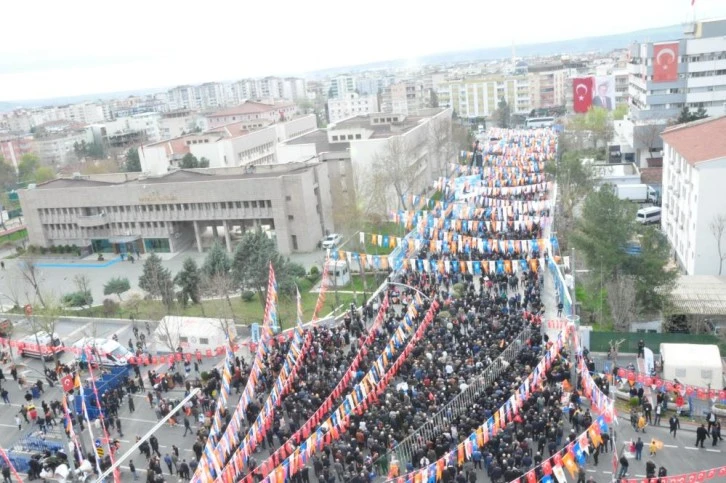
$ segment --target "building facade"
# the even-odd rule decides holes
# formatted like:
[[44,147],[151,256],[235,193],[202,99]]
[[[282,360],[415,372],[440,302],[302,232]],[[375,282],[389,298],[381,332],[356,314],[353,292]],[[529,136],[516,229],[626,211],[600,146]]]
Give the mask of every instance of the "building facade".
[[47,123],[37,126],[34,137],[34,151],[38,156],[42,164],[53,166],[60,166],[77,160],[77,154],[74,148],[75,144],[81,144],[85,143],[89,144],[94,142],[92,131],[88,129],[82,124],[64,121],[57,121]]
[[214,128],[232,123],[243,122],[247,123],[248,128],[260,128],[275,122],[288,120],[292,118],[296,112],[296,108],[294,104],[286,102],[271,104],[251,101],[247,101],[242,104],[219,111],[214,112],[206,116],[208,121],[209,128]]
[[563,69],[561,64],[553,65],[529,66],[527,76],[527,86],[529,91],[530,103],[531,109],[537,109],[564,106],[566,102],[566,97],[568,82],[570,75],[570,69]]
[[500,99],[505,99],[513,113],[528,114],[532,109],[529,89],[528,76],[492,76],[483,78],[469,78],[444,82],[439,85],[437,94],[439,106],[452,108],[459,117],[472,119],[492,116],[496,110]]
[[[674,251],[676,259],[687,275],[724,275],[726,267],[722,269],[719,254],[719,244],[710,226],[718,216],[726,216],[726,199],[723,193],[726,179],[726,115],[672,127],[664,131],[662,135],[664,146],[661,225]],[[721,250],[726,250],[726,232],[720,241]]]
[[135,173],[123,173],[54,180],[19,192],[30,243],[37,246],[74,245],[91,248],[95,252],[133,253],[203,250],[218,239],[231,252],[241,235],[249,229],[262,229],[275,240],[281,253],[313,251],[323,235],[334,230],[331,214],[340,190],[335,187],[341,174],[339,164],[331,165],[330,173],[326,162],[312,162],[259,167],[253,174],[240,169],[180,170],[157,177],[145,176]]
[[33,137],[30,135],[6,135],[0,134],[0,155],[6,163],[14,167],[17,173],[19,163],[20,163],[23,155],[31,153],[34,151]]
[[349,93],[339,98],[329,99],[327,103],[328,109],[328,122],[334,123],[352,116],[365,115],[379,111],[378,104],[378,95],[367,95],[361,96],[356,93]]

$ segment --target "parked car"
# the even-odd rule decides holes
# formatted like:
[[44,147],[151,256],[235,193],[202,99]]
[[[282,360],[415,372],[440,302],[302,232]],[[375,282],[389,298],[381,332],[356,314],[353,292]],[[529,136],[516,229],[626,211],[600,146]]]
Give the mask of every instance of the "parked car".
[[99,364],[103,366],[125,366],[129,364],[129,360],[134,356],[128,349],[116,341],[109,339],[87,337],[81,339],[73,344],[74,352],[78,352],[77,359],[80,362],[86,362],[90,360],[95,365]]
[[343,238],[341,234],[332,233],[324,238],[322,241],[322,245],[323,249],[332,249],[338,246],[342,242]]
[[55,333],[51,335],[44,331],[40,331],[36,333],[28,335],[19,340],[19,345],[18,352],[21,357],[27,357],[42,358],[46,360],[52,360],[55,354],[63,353],[64,349],[60,337]]

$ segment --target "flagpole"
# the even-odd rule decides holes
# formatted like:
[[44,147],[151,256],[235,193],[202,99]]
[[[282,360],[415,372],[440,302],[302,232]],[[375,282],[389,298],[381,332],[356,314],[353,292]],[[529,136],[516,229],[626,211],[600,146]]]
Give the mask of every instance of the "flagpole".
[[22,483],[23,481],[12,463],[9,459],[5,450],[1,447],[0,448],[0,454],[4,460],[11,470],[13,474],[19,483]]

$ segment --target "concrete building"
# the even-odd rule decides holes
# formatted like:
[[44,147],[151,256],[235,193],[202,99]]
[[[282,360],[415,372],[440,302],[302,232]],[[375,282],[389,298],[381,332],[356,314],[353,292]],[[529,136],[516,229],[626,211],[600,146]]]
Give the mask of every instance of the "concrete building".
[[[432,141],[431,128],[437,124],[450,136],[452,109],[436,109],[424,110],[412,115],[385,113],[377,113],[349,118],[329,126],[292,139],[278,146],[277,153],[280,162],[298,161],[326,155],[332,159],[350,160],[352,176],[340,181],[356,191],[358,204],[375,213],[383,214],[402,206],[397,195],[391,178],[386,176],[385,167],[407,175],[396,180],[407,193],[421,193],[428,189],[435,178],[441,175],[450,158],[442,151],[437,153]],[[446,144],[446,136],[441,136],[442,141]],[[377,183],[384,179],[383,186]]]
[[162,113],[159,122],[159,140],[163,140],[170,139],[194,132],[200,132],[208,129],[208,121],[204,116],[188,109],[180,109]]
[[380,106],[380,111],[388,113],[407,114],[424,109],[432,107],[432,90],[426,88],[423,80],[405,80],[390,84],[382,92]]
[[[209,161],[209,168],[220,168],[263,165],[277,163],[276,148],[278,143],[314,130],[317,126],[314,114],[286,121],[255,128],[249,128],[250,121],[239,121],[217,126],[202,132],[189,134],[155,143],[143,145],[139,150],[142,172],[159,175],[177,167],[184,156],[190,153],[198,159],[205,158]],[[261,121],[252,121],[257,125]]]
[[155,112],[147,112],[118,118],[113,121],[109,121],[102,124],[95,124],[90,127],[94,136],[94,141],[110,147],[126,147],[149,142],[150,143],[161,141],[160,124],[160,114]]
[[[719,254],[719,244],[708,226],[719,216],[726,216],[726,203],[723,191],[726,182],[726,115],[667,128],[662,135],[664,149],[661,226],[675,252],[675,258],[687,275],[723,275]],[[720,241],[721,250],[726,250],[726,231]]]
[[529,85],[527,76],[492,76],[481,78],[467,78],[440,83],[437,94],[439,106],[452,108],[459,117],[473,119],[491,116],[497,108],[500,99],[505,99],[513,113],[528,114],[532,109],[530,96]]
[[91,131],[81,124],[67,121],[54,121],[37,126],[34,136],[34,151],[39,157],[42,164],[56,166],[65,164],[78,160],[73,146],[77,143],[81,144],[84,142],[89,144],[93,142],[93,136]]
[[47,247],[54,245],[77,245],[98,252],[131,253],[137,251],[176,252],[191,249],[202,250],[219,239],[230,251],[234,249],[237,240],[246,230],[261,228],[275,241],[281,253],[313,251],[323,235],[335,229],[330,214],[338,201],[335,197],[341,190],[336,187],[341,176],[345,179],[346,164],[314,160],[306,163],[262,166],[251,173],[239,168],[196,170],[180,170],[155,177],[132,173],[88,176],[53,180],[19,192],[30,244]]
[[251,101],[247,101],[242,104],[219,111],[214,112],[206,116],[210,128],[214,128],[228,124],[241,122],[245,123],[246,128],[260,128],[275,122],[292,119],[296,111],[295,105],[287,102],[272,104]]
[[331,124],[353,116],[365,115],[379,111],[378,104],[378,95],[367,95],[361,96],[356,93],[348,93],[341,97],[329,99],[327,103],[328,107],[328,120]]
[[339,75],[327,81],[327,98],[339,98],[349,93],[356,92],[357,90],[356,81],[356,77],[349,75]]
[[568,81],[572,70],[563,68],[561,63],[555,64],[536,64],[527,67],[527,82],[529,93],[531,109],[535,109],[564,106],[566,102],[566,94],[568,85]]
[[[659,157],[662,144],[659,135],[671,120],[675,120],[684,107],[694,110],[703,107],[710,116],[723,114],[726,103],[726,19],[700,22],[688,26],[683,38],[663,43],[636,43],[630,47],[630,60],[628,64],[630,113],[622,127],[622,136],[629,145],[622,150],[631,150],[635,155],[635,160],[641,166],[646,166],[648,158]],[[668,66],[658,64],[654,55],[657,48],[659,53],[666,51],[661,60],[665,63],[672,58],[675,80],[663,81],[659,79],[658,67]]]

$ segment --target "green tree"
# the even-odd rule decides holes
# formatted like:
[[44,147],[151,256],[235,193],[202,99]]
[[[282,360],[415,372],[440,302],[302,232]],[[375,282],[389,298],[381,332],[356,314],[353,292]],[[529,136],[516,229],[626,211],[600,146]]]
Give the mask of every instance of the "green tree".
[[103,145],[99,143],[93,143],[85,145],[87,146],[85,151],[87,156],[96,159],[102,159],[106,157],[105,149]]
[[216,241],[215,242],[207,253],[202,267],[202,271],[204,275],[211,278],[217,275],[230,273],[229,272],[232,266],[232,262],[229,255],[220,242]]
[[55,178],[55,174],[52,168],[45,166],[41,166],[36,169],[33,175],[33,181],[38,184],[51,180]]
[[32,153],[27,153],[22,156],[19,164],[18,165],[18,179],[22,182],[33,182],[36,169],[39,167],[39,160],[38,156]]
[[494,117],[498,126],[504,128],[508,128],[510,124],[511,114],[511,108],[503,97],[498,101],[498,106],[494,114]]
[[275,242],[261,230],[253,230],[245,233],[241,239],[235,250],[232,263],[232,272],[234,281],[240,288],[257,292],[261,304],[265,304],[269,273],[269,264],[272,263],[274,269],[279,292],[290,294],[294,289],[294,282],[289,273],[288,261],[279,254]]
[[703,119],[708,117],[708,113],[703,107],[699,107],[694,113],[685,105],[680,112],[678,117],[676,120],[676,124],[681,124],[691,122],[698,120]]
[[557,163],[548,163],[546,166],[546,171],[554,176],[557,182],[558,188],[558,194],[562,203],[562,215],[566,218],[571,220],[573,217],[573,211],[576,204],[583,199],[592,191],[595,183],[595,174],[591,165],[582,163],[582,153],[575,151],[566,151],[562,156]]
[[677,271],[668,267],[670,256],[670,246],[665,235],[660,231],[650,225],[641,229],[638,238],[641,253],[629,257],[623,269],[633,276],[638,304],[641,312],[652,314],[660,311],[675,286],[678,275]]
[[107,282],[104,286],[104,295],[109,295],[114,294],[118,296],[119,300],[123,300],[121,294],[129,290],[130,290],[130,284],[128,278],[122,277],[114,277]]
[[179,166],[183,169],[191,169],[199,167],[199,162],[197,158],[191,153],[186,153],[182,159]]
[[625,104],[618,104],[614,110],[613,109],[612,115],[614,120],[623,120],[625,116],[626,115],[627,115],[629,111],[629,107],[627,103],[623,103]]
[[191,257],[187,257],[184,261],[181,271],[177,273],[174,279],[174,283],[181,288],[179,296],[181,304],[185,306],[190,299],[195,304],[200,303],[201,299],[200,293],[201,291],[201,273],[195,262]]
[[14,167],[10,164],[6,162],[2,156],[0,156],[0,186],[3,191],[10,190],[16,188],[17,182],[18,181],[17,174]]
[[625,264],[629,256],[624,249],[631,240],[636,230],[636,210],[633,204],[618,198],[612,186],[606,185],[595,191],[590,191],[583,204],[581,216],[577,219],[572,239],[580,255],[584,257],[588,265],[595,276],[603,276],[605,280],[611,280],[619,267]]
[[138,149],[136,148],[130,148],[127,152],[125,156],[124,170],[127,172],[140,172],[142,171]]
[[206,157],[201,157],[199,161],[199,168],[209,168],[210,162]]
[[174,297],[173,283],[170,271],[162,266],[162,260],[157,254],[152,252],[144,263],[142,274],[139,279],[139,287],[144,290],[151,296],[156,298],[160,298],[169,311],[173,305]]

